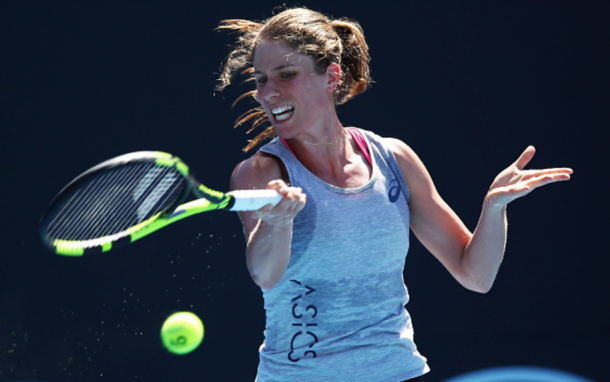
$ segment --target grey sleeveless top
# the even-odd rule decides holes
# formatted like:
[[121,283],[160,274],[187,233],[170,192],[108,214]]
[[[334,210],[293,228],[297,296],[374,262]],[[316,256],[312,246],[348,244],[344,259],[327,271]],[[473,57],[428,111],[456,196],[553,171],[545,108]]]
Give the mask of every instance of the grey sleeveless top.
[[426,360],[416,349],[410,317],[404,306],[408,301],[408,293],[403,280],[403,270],[409,245],[409,225],[408,188],[394,156],[377,135],[359,129],[368,144],[373,169],[370,181],[362,187],[351,189],[338,188],[323,181],[308,171],[277,137],[259,150],[276,156],[285,164],[291,185],[302,188],[307,195],[307,204],[294,220],[290,263],[282,279],[269,290],[262,289],[266,314],[265,340],[261,347],[257,381],[397,382],[416,377],[429,371]]

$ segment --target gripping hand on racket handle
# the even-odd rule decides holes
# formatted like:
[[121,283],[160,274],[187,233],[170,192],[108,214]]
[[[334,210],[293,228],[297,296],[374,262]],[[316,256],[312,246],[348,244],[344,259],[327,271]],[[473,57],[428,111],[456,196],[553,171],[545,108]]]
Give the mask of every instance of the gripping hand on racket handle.
[[306,197],[301,188],[295,187],[290,187],[282,180],[272,180],[267,185],[267,189],[274,190],[278,192],[282,196],[282,200],[277,205],[268,204],[264,207],[254,212],[254,217],[261,219],[264,223],[269,225],[286,227],[291,225],[295,217],[304,207],[306,203]]

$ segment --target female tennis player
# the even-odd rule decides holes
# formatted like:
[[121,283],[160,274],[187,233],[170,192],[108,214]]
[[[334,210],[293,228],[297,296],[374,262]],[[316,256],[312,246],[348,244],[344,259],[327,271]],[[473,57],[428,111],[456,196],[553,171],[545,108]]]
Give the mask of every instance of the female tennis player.
[[486,194],[477,228],[472,233],[439,195],[423,163],[408,145],[397,139],[381,137],[364,129],[343,126],[336,113],[336,106],[365,91],[370,83],[368,46],[358,22],[332,19],[306,8],[287,9],[260,23],[246,20],[224,20],[219,29],[237,32],[239,37],[224,66],[218,88],[222,89],[244,70],[255,80],[256,89],[246,94],[254,96],[261,105],[240,118],[237,124],[253,119],[255,127],[267,121],[272,125],[248,144],[248,150],[267,138],[274,138],[234,170],[231,183],[233,189],[275,189],[284,196],[278,205],[240,214],[247,240],[246,259],[252,278],[262,289],[266,314],[265,339],[261,349],[257,381],[421,381],[430,368],[414,344],[410,317],[405,307],[409,297],[402,276],[409,243],[409,229],[464,287],[483,294],[491,288],[503,257],[507,232],[506,205],[541,186],[570,179],[571,169],[524,170],[536,150],[529,146],[517,160],[497,176]]

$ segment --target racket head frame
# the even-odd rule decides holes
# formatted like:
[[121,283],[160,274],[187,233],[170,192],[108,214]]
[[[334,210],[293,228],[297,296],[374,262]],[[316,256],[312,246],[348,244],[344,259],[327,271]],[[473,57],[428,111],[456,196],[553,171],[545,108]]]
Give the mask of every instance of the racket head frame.
[[[189,167],[177,157],[167,153],[158,151],[141,151],[122,155],[105,161],[87,170],[78,176],[65,186],[50,203],[41,219],[40,226],[40,237],[47,248],[58,254],[70,256],[81,256],[85,254],[105,252],[109,250],[136,240],[144,236],[141,231],[153,226],[156,220],[170,217],[174,212],[186,199],[191,191],[198,196],[206,196],[201,191],[201,186],[189,172]],[[134,163],[149,163],[173,168],[186,179],[186,186],[173,203],[160,212],[140,223],[118,234],[81,243],[59,240],[50,240],[48,233],[49,226],[56,213],[69,201],[71,197],[90,181],[114,170],[118,167],[128,165]],[[155,229],[161,228],[164,224]]]

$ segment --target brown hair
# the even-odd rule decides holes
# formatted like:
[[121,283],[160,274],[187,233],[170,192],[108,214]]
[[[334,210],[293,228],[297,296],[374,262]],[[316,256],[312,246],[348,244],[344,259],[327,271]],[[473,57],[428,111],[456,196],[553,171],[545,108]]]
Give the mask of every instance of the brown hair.
[[[222,69],[216,89],[220,91],[231,84],[231,80],[240,74],[252,75],[254,70],[252,62],[259,41],[264,38],[279,41],[304,54],[313,58],[315,70],[323,74],[331,63],[337,63],[341,69],[341,81],[335,91],[334,98],[337,105],[342,104],[357,95],[365,91],[372,82],[370,75],[369,64],[370,59],[367,44],[361,27],[357,22],[345,19],[331,19],[320,13],[304,8],[294,8],[285,10],[262,22],[237,19],[223,20],[217,29],[237,32],[239,36]],[[246,133],[250,133],[258,127],[269,122],[262,107],[258,106],[242,114],[235,122],[235,128],[251,120],[252,126]],[[276,136],[273,126],[269,126],[248,143],[244,151],[248,151],[266,139]],[[256,89],[242,94],[233,104],[249,96],[258,101]]]

